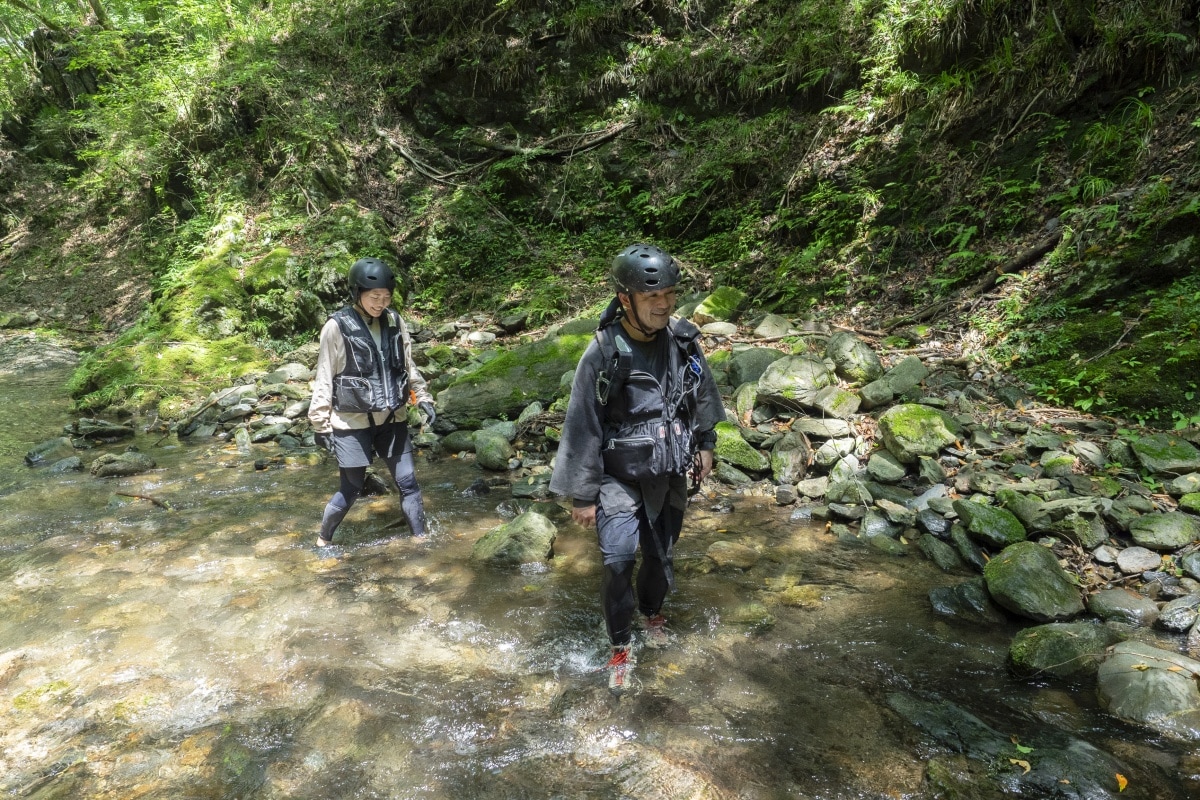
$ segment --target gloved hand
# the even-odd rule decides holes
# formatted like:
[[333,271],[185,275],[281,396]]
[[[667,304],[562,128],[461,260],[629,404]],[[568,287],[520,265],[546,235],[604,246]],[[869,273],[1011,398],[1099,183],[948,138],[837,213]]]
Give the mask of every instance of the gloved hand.
[[423,412],[424,412],[427,418],[424,426],[432,426],[437,417],[433,403],[430,401],[423,401],[418,404],[418,408]]
[[330,453],[334,452],[332,434],[327,432],[318,432],[314,434],[314,442],[317,446],[330,452]]

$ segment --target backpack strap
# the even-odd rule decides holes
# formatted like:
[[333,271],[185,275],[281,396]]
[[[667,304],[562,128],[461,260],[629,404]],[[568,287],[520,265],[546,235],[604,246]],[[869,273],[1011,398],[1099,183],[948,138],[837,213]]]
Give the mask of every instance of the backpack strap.
[[596,380],[596,396],[599,403],[606,406],[615,392],[617,397],[632,368],[632,351],[627,341],[616,333],[610,325],[597,331],[595,337],[601,351],[604,368],[598,372]]

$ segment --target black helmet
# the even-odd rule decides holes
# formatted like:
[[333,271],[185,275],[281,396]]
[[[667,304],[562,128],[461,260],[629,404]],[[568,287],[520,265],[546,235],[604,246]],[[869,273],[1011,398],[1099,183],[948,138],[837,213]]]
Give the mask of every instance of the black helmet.
[[352,265],[348,273],[348,282],[351,301],[357,304],[360,291],[381,288],[394,292],[396,283],[394,275],[390,267],[380,260],[372,257],[366,257],[358,260]]
[[618,292],[651,292],[675,286],[680,280],[680,271],[678,265],[670,255],[656,246],[645,244],[634,244],[621,251],[613,260],[611,270],[612,280]]

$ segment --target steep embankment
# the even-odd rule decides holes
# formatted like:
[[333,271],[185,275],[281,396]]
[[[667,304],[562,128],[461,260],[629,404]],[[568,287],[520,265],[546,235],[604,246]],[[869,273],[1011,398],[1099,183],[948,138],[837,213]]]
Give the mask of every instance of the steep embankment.
[[438,2],[230,8],[197,4],[191,26],[141,19],[34,35],[25,47],[38,71],[26,85],[7,78],[0,294],[6,308],[32,308],[61,323],[119,337],[85,362],[73,386],[81,405],[168,402],[185,385],[210,386],[312,335],[326,310],[340,301],[340,273],[365,251],[391,257],[409,272],[411,305],[419,316],[524,310],[533,325],[584,310],[600,296],[607,257],[630,239],[653,239],[679,254],[699,288],[727,282],[752,290],[756,309],[829,316],[849,325],[915,338],[929,323],[980,361],[1022,375],[1047,399],[1087,409],[1141,415],[1162,423],[1193,415],[1200,297],[1197,45],[1197,3],[1012,3],[623,2]]

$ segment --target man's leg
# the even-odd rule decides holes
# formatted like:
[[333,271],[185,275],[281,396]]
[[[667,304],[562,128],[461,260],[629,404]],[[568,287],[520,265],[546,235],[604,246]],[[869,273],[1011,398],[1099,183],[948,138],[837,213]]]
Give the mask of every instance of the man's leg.
[[653,523],[644,522],[639,530],[642,555],[642,562],[637,574],[637,605],[642,614],[649,618],[658,617],[671,586],[673,571],[673,550],[682,526],[683,512],[667,503]]

